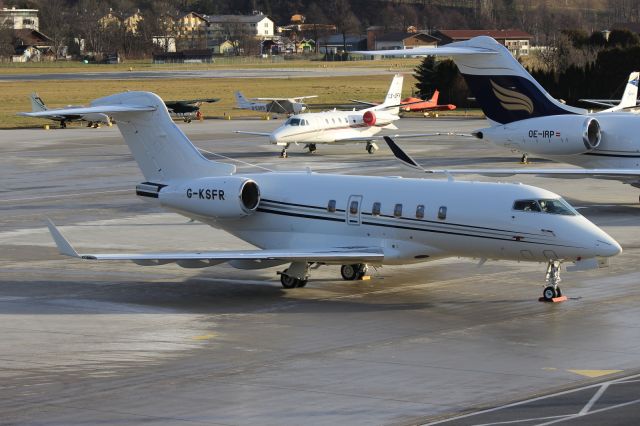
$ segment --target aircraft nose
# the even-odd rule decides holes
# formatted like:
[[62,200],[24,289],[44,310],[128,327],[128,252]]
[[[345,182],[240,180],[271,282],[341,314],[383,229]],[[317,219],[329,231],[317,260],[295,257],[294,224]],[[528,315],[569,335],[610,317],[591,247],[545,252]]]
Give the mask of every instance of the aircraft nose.
[[595,248],[597,256],[604,257],[610,257],[618,255],[622,253],[622,249],[618,242],[609,236],[605,234],[605,238],[602,236],[596,239],[595,244]]

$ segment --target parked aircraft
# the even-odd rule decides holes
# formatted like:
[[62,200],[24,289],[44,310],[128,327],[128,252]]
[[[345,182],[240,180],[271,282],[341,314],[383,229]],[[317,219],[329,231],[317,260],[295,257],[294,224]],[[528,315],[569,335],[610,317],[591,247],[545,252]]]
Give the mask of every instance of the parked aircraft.
[[[141,265],[177,264],[184,267],[206,267],[226,262],[237,268],[257,269],[290,264],[279,276],[284,288],[306,286],[311,265],[338,264],[345,280],[357,279],[365,274],[369,265],[405,264],[452,256],[547,262],[545,296],[548,300],[561,294],[558,287],[560,261],[575,262],[577,267],[598,267],[597,258],[617,255],[622,250],[616,241],[576,211],[558,195],[536,187],[514,184],[432,180],[293,172],[270,172],[258,174],[236,174],[234,165],[206,160],[171,119],[163,102],[157,95],[147,92],[126,92],[95,100],[90,107],[65,110],[77,114],[100,113],[113,115],[145,179],[136,188],[137,195],[170,210],[226,231],[260,248],[256,250],[193,252],[79,254],[50,221],[48,227],[61,254],[85,260],[129,260]],[[44,113],[27,113],[36,117]]]
[[520,64],[505,47],[489,37],[481,36],[467,41],[457,42],[436,48],[422,48],[365,52],[356,52],[362,54],[392,56],[417,56],[438,55],[452,57],[492,126],[474,132],[473,136],[505,148],[538,155],[542,157],[579,166],[584,169],[568,168],[538,169],[482,169],[446,170],[447,173],[476,173],[490,175],[524,174],[597,177],[619,180],[640,188],[640,116],[626,112],[605,112],[589,113],[585,110],[565,105],[548,94],[540,85]]
[[[438,105],[439,91],[435,90],[431,98],[427,100],[414,97],[409,97],[405,98],[400,101],[400,110],[406,112],[425,112],[438,111],[455,110],[457,105],[449,104]],[[372,103],[356,100],[351,101],[371,106],[379,105]]]
[[240,91],[236,91],[235,94],[237,104],[236,108],[241,109],[245,109],[260,112],[283,114],[298,114],[306,110],[305,99],[315,98],[319,97],[316,95],[286,98],[253,98],[247,99]]
[[39,116],[59,123],[61,128],[66,128],[68,122],[75,122],[82,121],[87,122],[87,127],[98,127],[100,123],[106,124],[110,126],[111,122],[109,116],[97,113],[81,114],[70,113],[66,114],[62,114],[60,111],[72,107],[70,106],[65,108],[49,109],[45,104],[43,100],[39,97],[37,93],[31,93],[30,98],[32,108],[32,112],[47,112]]
[[[640,76],[640,72],[632,72],[630,74],[621,99],[619,101],[608,99],[580,99],[579,101],[590,103],[601,106],[609,107],[599,112],[611,112],[624,110],[628,110],[637,106],[638,85]],[[619,102],[616,105],[615,102]]]
[[191,122],[193,118],[197,118],[202,103],[213,103],[218,102],[221,98],[205,98],[203,99],[182,100],[174,101],[165,101],[165,104],[171,114],[182,118],[186,123]]
[[[286,158],[288,149],[291,144],[303,144],[311,152],[316,152],[316,144],[332,144],[365,143],[367,152],[372,155],[378,148],[374,141],[383,137],[377,135],[382,129],[397,129],[393,122],[400,119],[399,113],[403,79],[403,75],[397,74],[393,78],[384,102],[362,110],[342,111],[335,110],[315,113],[308,113],[292,116],[281,126],[270,133],[237,131],[239,133],[269,137],[270,143],[282,146],[281,157]],[[419,137],[423,135],[395,135],[395,137]]]

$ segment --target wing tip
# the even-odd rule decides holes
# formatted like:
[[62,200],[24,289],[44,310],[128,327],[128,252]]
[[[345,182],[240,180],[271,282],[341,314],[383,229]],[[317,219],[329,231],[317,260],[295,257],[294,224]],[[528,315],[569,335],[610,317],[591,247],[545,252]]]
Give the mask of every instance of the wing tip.
[[50,218],[47,217],[45,220],[50,233],[57,247],[60,254],[72,257],[80,258],[81,257],[72,246],[70,243],[62,234]]

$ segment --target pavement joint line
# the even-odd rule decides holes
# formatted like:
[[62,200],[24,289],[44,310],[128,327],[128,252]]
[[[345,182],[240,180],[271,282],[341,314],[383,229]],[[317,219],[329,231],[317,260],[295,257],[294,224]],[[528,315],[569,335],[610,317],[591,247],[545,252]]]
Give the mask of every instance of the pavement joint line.
[[496,422],[477,424],[473,426],[485,426],[504,425],[525,422],[532,422],[538,420],[544,420],[557,419],[561,418],[564,419],[568,417],[568,415],[556,415],[554,416],[550,416],[535,418],[520,419],[514,420]]

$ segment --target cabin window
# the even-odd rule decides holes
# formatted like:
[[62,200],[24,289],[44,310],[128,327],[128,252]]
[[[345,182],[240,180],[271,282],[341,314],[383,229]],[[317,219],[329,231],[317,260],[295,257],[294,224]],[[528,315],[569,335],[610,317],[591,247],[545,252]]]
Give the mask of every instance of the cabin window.
[[447,207],[445,206],[441,206],[438,211],[438,219],[443,220],[445,220],[447,215]]
[[425,207],[424,205],[418,205],[416,209],[416,218],[421,219],[425,218],[424,217]]
[[335,119],[333,118],[331,119],[333,124],[335,124]]
[[325,119],[326,124],[329,124],[329,120],[327,119]]
[[355,215],[358,214],[359,202],[354,200],[355,201],[351,201],[349,211],[351,215]]
[[336,200],[329,200],[327,208],[328,213],[329,212],[335,212],[336,210]]
[[402,215],[402,204],[396,204],[394,208],[394,216],[397,217],[401,217]]
[[372,208],[372,215],[377,216],[379,216],[381,211],[381,203],[379,202],[374,202]]

